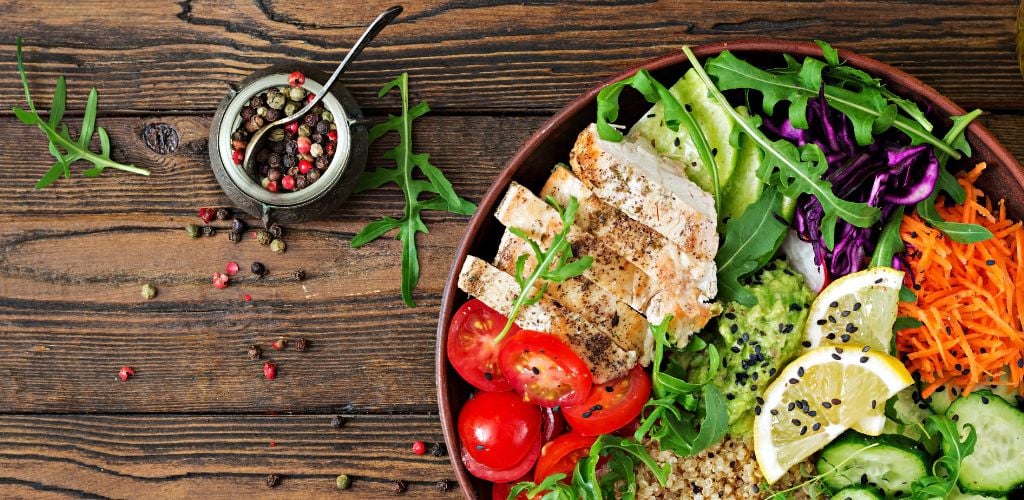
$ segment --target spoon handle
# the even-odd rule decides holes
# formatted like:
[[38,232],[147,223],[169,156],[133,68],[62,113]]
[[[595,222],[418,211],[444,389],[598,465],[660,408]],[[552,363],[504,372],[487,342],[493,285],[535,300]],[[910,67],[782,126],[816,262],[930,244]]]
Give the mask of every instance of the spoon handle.
[[327,93],[340,75],[344,72],[347,67],[380,32],[403,11],[403,7],[399,6],[393,6],[381,13],[367,28],[356,42],[313,100],[292,116],[304,114],[318,104]]

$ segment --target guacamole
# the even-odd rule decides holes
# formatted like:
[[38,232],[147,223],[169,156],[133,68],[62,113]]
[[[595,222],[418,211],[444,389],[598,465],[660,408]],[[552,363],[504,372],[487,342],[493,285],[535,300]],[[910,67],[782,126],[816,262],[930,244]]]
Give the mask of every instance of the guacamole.
[[[748,434],[751,429],[753,409],[777,371],[798,354],[802,347],[805,321],[815,295],[807,286],[803,277],[794,271],[782,259],[770,262],[744,283],[757,299],[757,303],[750,307],[735,303],[725,303],[723,313],[718,319],[716,328],[710,327],[701,335],[710,343],[716,346],[722,358],[722,365],[712,381],[726,396],[731,435]],[[690,361],[690,380],[700,379],[707,370],[707,358]]]

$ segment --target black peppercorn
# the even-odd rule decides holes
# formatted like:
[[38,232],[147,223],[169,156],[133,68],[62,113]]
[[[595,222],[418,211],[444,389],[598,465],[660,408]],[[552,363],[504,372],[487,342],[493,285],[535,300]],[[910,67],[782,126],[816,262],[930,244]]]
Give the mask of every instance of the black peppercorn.
[[255,159],[257,163],[266,163],[269,157],[270,152],[264,149],[263,149],[256,153]]
[[251,264],[250,271],[259,277],[262,277],[267,274],[267,270],[263,263],[258,262],[254,262]]
[[275,121],[281,117],[280,114],[281,113],[278,109],[268,108],[266,115],[266,119],[269,121]]
[[297,152],[297,140],[288,140],[285,146],[285,152],[291,155],[295,155]]
[[266,161],[270,167],[275,168],[280,168],[282,164],[282,156],[276,153],[272,153],[268,155]]
[[202,234],[205,236],[213,236],[217,233],[216,232],[215,228],[211,226],[203,226],[202,229]]
[[442,457],[447,455],[447,448],[444,442],[436,442],[431,444],[429,450],[430,454],[435,457]]
[[298,165],[298,160],[296,156],[292,155],[288,155],[283,157],[283,164],[284,168],[289,169],[294,168]]
[[245,231],[248,225],[241,219],[236,218],[232,220],[232,225],[231,230],[232,232],[241,233]]
[[[243,120],[243,121],[247,120],[256,115],[255,108],[246,106],[247,107],[243,107],[240,114]],[[242,140],[241,138],[237,140]]]
[[313,113],[309,113],[303,117],[303,124],[307,125],[308,127],[312,128],[316,126],[319,120],[319,116]]
[[231,217],[231,213],[229,209],[225,208],[221,208],[216,211],[216,219],[223,221],[227,220]]
[[271,144],[271,150],[276,153],[280,154],[284,152],[285,146],[284,142],[282,141],[272,141]]
[[440,492],[444,493],[450,491],[451,487],[451,482],[447,480],[443,479],[436,483],[436,489]]
[[314,182],[320,178],[320,174],[319,171],[314,170],[309,172],[306,176],[310,184]]
[[283,227],[278,224],[271,224],[268,230],[271,235],[276,239],[280,239],[283,235]]
[[315,159],[315,167],[319,170],[325,170],[329,166],[330,160],[325,156],[321,156]]
[[346,425],[347,421],[346,419],[340,416],[334,416],[331,421],[331,427],[335,429],[340,429]]
[[245,141],[249,138],[249,134],[243,129],[238,129],[233,132],[231,137],[233,140]]
[[306,188],[309,183],[305,176],[300,175],[296,178],[295,182],[295,186],[296,190],[300,190]]
[[281,476],[277,474],[271,474],[265,478],[265,483],[268,488],[273,488],[279,485],[281,480]]
[[317,133],[322,134],[327,134],[330,129],[330,123],[325,120],[320,120],[316,125],[316,129]]
[[391,488],[393,493],[397,495],[398,494],[404,494],[407,490],[407,486],[405,482],[400,480],[392,481]]
[[267,172],[267,177],[269,181],[279,181],[282,176],[281,171],[276,169],[272,169]]
[[241,242],[242,238],[242,232],[230,231],[228,233],[228,240],[234,243],[238,243]]
[[306,276],[306,274],[304,270],[300,269],[295,271],[292,274],[293,279],[297,281],[301,281],[305,280]]
[[249,349],[247,354],[250,360],[255,360],[260,359],[262,355],[262,351],[260,347],[256,345],[252,345]]
[[249,106],[253,108],[257,108],[263,105],[263,101],[259,95],[252,97],[249,102]]
[[295,343],[295,350],[300,352],[304,352],[308,349],[310,344],[308,340],[304,338],[298,338]]

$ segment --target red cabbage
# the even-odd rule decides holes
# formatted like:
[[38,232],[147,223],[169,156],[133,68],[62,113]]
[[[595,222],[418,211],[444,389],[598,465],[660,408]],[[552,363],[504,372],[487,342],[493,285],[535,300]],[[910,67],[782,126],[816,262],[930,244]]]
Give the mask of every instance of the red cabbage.
[[[808,128],[796,129],[783,113],[778,113],[779,117],[766,119],[762,127],[768,135],[789,140],[799,145],[811,143],[821,148],[828,162],[825,179],[831,182],[834,194],[845,200],[864,203],[881,208],[882,217],[873,227],[859,228],[841,220],[837,223],[834,249],[828,249],[822,237],[821,222],[824,215],[821,204],[813,196],[804,195],[798,201],[793,225],[802,240],[812,243],[816,264],[824,266],[831,280],[867,268],[875,248],[882,228],[900,205],[910,207],[925,199],[934,191],[940,167],[931,145],[911,145],[908,137],[894,129],[877,136],[871,145],[857,146],[849,119],[842,113],[829,107],[822,93],[807,104]],[[892,266],[898,269],[907,269],[902,251],[893,258]]]

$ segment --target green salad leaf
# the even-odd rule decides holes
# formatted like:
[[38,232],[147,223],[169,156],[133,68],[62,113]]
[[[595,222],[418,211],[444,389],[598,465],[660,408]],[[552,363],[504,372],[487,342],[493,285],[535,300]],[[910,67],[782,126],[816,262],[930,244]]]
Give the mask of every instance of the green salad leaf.
[[973,426],[967,425],[968,435],[961,441],[958,426],[951,418],[941,415],[930,415],[925,420],[925,433],[930,437],[941,436],[941,446],[942,456],[936,459],[931,468],[931,474],[912,482],[912,500],[926,500],[936,498],[946,498],[956,486],[961,466],[965,458],[973,453],[977,438],[976,432]]
[[900,115],[892,115],[890,109],[891,104],[877,87],[865,85],[855,90],[824,83],[822,74],[827,65],[821,60],[810,57],[805,58],[798,71],[790,70],[782,73],[763,70],[735,56],[729,51],[723,51],[720,55],[707,60],[706,71],[717,78],[718,90],[758,90],[763,96],[764,113],[772,116],[775,104],[781,101],[790,101],[789,117],[795,128],[806,128],[806,105],[808,100],[817,97],[822,91],[830,106],[844,113],[851,121],[857,143],[865,146],[873,142],[873,134],[883,131],[890,125],[906,134],[913,144],[927,143],[956,159],[961,159],[960,153],[933,135],[917,122]]
[[881,267],[879,266],[891,267],[895,255],[904,252],[905,246],[900,233],[900,228],[902,223],[904,212],[904,206],[898,206],[889,219],[883,227],[873,254],[870,263],[869,267]]
[[[415,307],[412,292],[419,280],[420,273],[416,243],[416,234],[429,232],[421,217],[423,210],[446,211],[462,215],[471,215],[476,209],[476,205],[458,196],[453,187],[440,170],[429,162],[429,155],[414,153],[412,146],[412,122],[431,110],[426,102],[422,102],[413,107],[409,108],[409,95],[408,74],[404,73],[387,84],[379,91],[378,96],[382,97],[395,88],[401,93],[402,106],[400,116],[390,115],[387,120],[372,127],[369,132],[369,142],[374,142],[389,132],[398,133],[399,143],[384,154],[384,158],[392,160],[397,164],[395,168],[380,167],[365,173],[360,179],[355,191],[362,192],[393,182],[401,188],[405,201],[404,215],[400,218],[386,216],[365,226],[350,242],[351,248],[358,248],[379,238],[394,229],[399,229],[396,238],[402,242],[401,272],[402,276],[401,290],[403,299],[408,307]],[[419,171],[426,179],[414,177],[415,169]],[[435,195],[424,199],[420,197],[425,193]]]
[[[772,141],[765,136],[754,119],[744,117],[734,110],[712,81],[688,46],[683,48],[691,63],[714,97],[720,102],[736,123],[747,135],[754,139],[766,154],[758,174],[767,184],[775,185],[782,194],[794,199],[803,194],[813,195],[821,202],[824,212],[821,228],[826,244],[831,249],[834,245],[836,221],[840,218],[857,227],[869,227],[879,219],[881,210],[863,203],[850,202],[841,199],[832,192],[831,184],[821,178],[828,166],[822,150],[813,144],[799,147],[785,140]],[[763,72],[769,79],[775,75]],[[771,94],[776,97],[782,94]]]
[[[16,107],[12,110],[19,120],[28,125],[36,125],[49,139],[48,150],[56,161],[35,185],[35,189],[42,189],[50,185],[61,177],[70,178],[70,166],[81,159],[93,163],[93,167],[82,172],[85,177],[98,177],[107,167],[146,176],[151,173],[147,170],[133,165],[116,162],[110,158],[111,146],[109,136],[104,128],[95,126],[98,104],[98,90],[93,86],[88,96],[82,124],[77,140],[72,139],[67,125],[62,122],[66,106],[66,82],[64,76],[58,77],[48,118],[44,119],[37,110],[31,96],[27,76],[24,68],[22,50],[22,38],[17,37],[17,66],[23,87],[28,110]],[[94,135],[98,135],[100,142],[100,150],[98,154],[90,150],[89,147]]]
[[[560,283],[570,278],[582,275],[593,264],[593,256],[574,258],[568,235],[574,223],[579,206],[578,198],[571,196],[565,208],[561,207],[554,197],[548,196],[545,201],[559,213],[563,227],[545,251],[523,231],[514,227],[509,227],[510,232],[527,242],[533,253],[537,263],[529,275],[524,275],[525,267],[530,255],[524,254],[517,259],[515,266],[515,278],[522,291],[516,299],[503,329],[493,342],[497,345],[511,329],[521,309],[537,303],[549,287],[547,282]],[[543,282],[538,291],[531,296],[530,291],[538,281]]]
[[715,257],[718,277],[718,300],[725,302],[734,301],[750,307],[756,303],[756,297],[742,285],[740,280],[754,272],[765,264],[776,253],[790,226],[780,214],[784,197],[775,187],[767,187],[757,201],[753,204],[739,217],[728,222],[725,226],[725,232],[722,245]]

